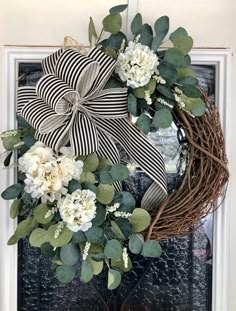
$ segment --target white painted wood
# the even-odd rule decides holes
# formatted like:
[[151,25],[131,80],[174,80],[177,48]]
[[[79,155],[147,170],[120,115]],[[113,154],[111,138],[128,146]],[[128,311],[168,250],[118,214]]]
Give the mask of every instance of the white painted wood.
[[131,28],[130,30],[131,23],[134,17],[137,13],[138,9],[138,0],[128,0],[128,4],[127,21],[126,32],[128,40],[129,39],[133,38],[132,37]]
[[[214,215],[214,219],[213,274],[213,306],[212,311],[228,311],[228,273],[229,251],[228,247],[229,243],[229,214],[233,204],[229,201],[230,193],[229,188],[223,205]],[[45,57],[56,50],[58,48],[39,48],[41,47],[33,48],[4,47],[3,70],[3,110],[0,115],[0,132],[7,129],[12,129],[17,125],[15,120],[17,79],[18,64],[21,62],[39,62]],[[0,311],[17,311],[17,246],[7,246],[7,240],[12,234],[16,226],[16,222],[9,218],[9,202],[0,200],[0,255]],[[220,112],[223,127],[226,139],[226,148],[230,156],[230,143],[231,139],[230,124],[230,109],[231,105],[230,78],[231,51],[228,49],[194,49],[191,54],[192,60],[194,64],[210,64],[216,66],[216,103]],[[15,182],[15,174],[14,170],[1,171],[0,184],[1,191],[11,184]]]

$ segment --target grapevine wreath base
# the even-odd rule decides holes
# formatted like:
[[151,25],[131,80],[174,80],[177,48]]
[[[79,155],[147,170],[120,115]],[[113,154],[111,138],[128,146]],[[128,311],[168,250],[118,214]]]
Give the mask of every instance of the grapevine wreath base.
[[203,93],[203,97],[207,108],[205,114],[201,117],[197,118],[193,118],[177,108],[175,111],[176,117],[184,130],[188,143],[187,169],[181,184],[177,190],[169,194],[165,201],[162,202],[157,211],[152,213],[152,222],[146,235],[146,239],[151,238],[161,240],[170,236],[183,234],[187,233],[196,221],[199,220],[217,208],[216,201],[219,196],[223,196],[225,191],[223,187],[227,182],[229,177],[223,132],[221,126],[219,114],[215,105]]

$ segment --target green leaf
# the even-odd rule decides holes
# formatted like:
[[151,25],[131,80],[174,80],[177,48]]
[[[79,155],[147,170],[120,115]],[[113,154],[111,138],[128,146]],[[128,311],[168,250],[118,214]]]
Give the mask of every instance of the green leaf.
[[86,189],[90,190],[96,194],[97,194],[97,186],[94,185],[94,184],[87,182],[85,183],[84,183],[80,186],[82,186],[82,189]]
[[25,144],[28,148],[29,148],[33,146],[36,142],[36,138],[35,140],[34,135],[30,134],[26,135],[25,134],[23,140]]
[[29,241],[30,245],[34,247],[42,247],[40,246],[47,242],[48,242],[49,238],[48,235],[48,231],[41,228],[38,228],[33,231],[32,232],[30,236]]
[[101,158],[103,157],[99,158],[99,163],[98,170],[102,170],[105,166],[106,169],[107,166],[111,166],[112,164],[112,163],[109,159],[103,158]]
[[174,47],[175,47],[182,51],[184,55],[188,54],[191,50],[193,46],[193,41],[192,37],[188,36],[179,36],[173,39],[173,43]]
[[119,286],[121,281],[121,273],[118,271],[113,269],[109,269],[108,276],[108,289],[113,290]]
[[102,261],[98,261],[91,259],[93,258],[89,258],[87,259],[89,263],[90,262],[92,266],[94,275],[98,275],[102,272],[104,264],[104,262]]
[[56,271],[56,275],[58,279],[61,283],[65,283],[66,284],[71,282],[74,278],[76,274],[76,269],[74,267],[70,266],[62,265],[64,266],[61,266],[57,267]]
[[114,190],[113,186],[109,185],[100,184],[98,187],[97,196],[97,200],[101,203],[106,205],[110,203],[113,199],[114,195]]
[[80,177],[80,182],[83,183],[90,183],[94,184],[96,181],[95,175],[93,173],[89,172],[83,172]]
[[106,48],[105,49],[105,53],[107,54],[114,59],[117,59],[117,51],[116,50],[109,47],[108,47]]
[[16,117],[17,122],[19,127],[24,128],[31,128],[31,125],[22,117],[18,115]]
[[149,132],[150,132],[151,120],[149,116],[144,113],[143,112],[136,122],[137,127],[146,134]]
[[189,55],[185,55],[184,58],[184,60],[182,64],[182,67],[187,67],[191,65],[191,57]]
[[86,235],[87,241],[88,241],[92,243],[97,243],[101,237],[103,233],[103,229],[99,227],[92,227],[85,232],[85,237]]
[[182,91],[183,91],[186,96],[193,98],[197,98],[201,97],[201,93],[198,87],[194,85],[182,85],[184,86],[180,87]]
[[132,213],[136,205],[136,202],[133,196],[130,192],[123,191],[121,192],[116,194],[116,196],[114,198],[114,202],[120,203],[119,211],[122,211]]
[[166,97],[171,100],[175,100],[175,97],[173,93],[170,89],[171,88],[162,85],[158,85],[157,87],[157,91],[165,97]]
[[157,51],[161,44],[164,38],[165,38],[165,34],[163,33],[159,33],[161,34],[156,35],[153,39],[151,46],[151,48],[153,51]]
[[[145,45],[151,47],[152,41],[153,41],[153,37],[152,33],[150,33],[149,29],[145,26],[148,24],[144,24],[142,27],[139,40],[137,41],[139,42],[143,45]],[[148,26],[150,27],[149,24]]]
[[62,246],[61,250],[60,251],[60,257],[62,261],[65,265],[71,266],[75,265],[78,261],[80,257],[80,251],[77,245],[78,244],[69,243],[69,244]]
[[163,61],[162,61],[157,68],[158,68],[159,74],[160,76],[166,80],[166,84],[169,85],[171,85],[175,83],[177,79],[177,71],[173,65],[167,62]]
[[153,126],[157,128],[167,128],[171,126],[173,119],[172,115],[170,111],[171,110],[166,109],[162,109],[160,110],[155,112],[155,114],[153,120]]
[[96,206],[97,206],[96,211],[96,215],[94,219],[92,221],[93,226],[99,226],[104,223],[104,222],[106,218],[106,211],[104,207],[104,206],[101,205],[97,203]]
[[97,155],[96,153],[92,153],[88,155],[87,155],[84,161],[83,172],[94,172],[97,168],[99,164],[99,160]]
[[122,181],[128,178],[129,174],[129,170],[128,169],[125,165],[119,164],[114,164],[111,169],[111,173],[112,177],[115,181]]
[[120,240],[125,240],[126,238],[118,225],[115,221],[111,221],[111,223],[112,231],[116,234],[117,238],[122,239]]
[[55,231],[57,230],[58,224],[57,224],[50,226],[48,230],[49,241],[52,246],[55,247],[60,247],[64,245],[69,243],[73,235],[73,232],[68,229],[69,228],[64,227],[61,232],[57,238],[55,238]]
[[188,36],[188,35],[187,31],[182,27],[177,28],[174,32],[171,33],[170,37],[169,37],[172,42],[175,41],[173,40],[180,36]]
[[158,18],[154,25],[154,28],[157,35],[161,33],[164,36],[163,39],[168,32],[169,30],[169,17],[167,16],[163,16],[159,18]]
[[38,224],[36,220],[35,220],[33,216],[31,216],[26,219],[20,222],[17,227],[13,236],[9,239],[7,244],[10,245],[16,244],[20,238],[21,238],[28,235]]
[[186,76],[177,80],[178,84],[185,85],[194,85],[194,86],[198,85],[198,79],[194,77],[190,76]]
[[12,152],[8,153],[8,154],[4,160],[4,166],[7,167],[9,166],[11,159],[11,158],[13,154],[13,152]]
[[87,261],[83,261],[81,267],[80,281],[86,283],[88,283],[93,277],[94,273],[93,268],[91,263]]
[[129,94],[128,99],[128,109],[130,113],[134,116],[137,116],[138,110],[137,104],[137,100],[135,96],[133,94]]
[[141,31],[142,27],[142,15],[139,13],[137,13],[131,23],[131,32],[135,35],[136,35]]
[[133,227],[135,232],[139,232],[143,231],[149,226],[151,221],[151,217],[149,213],[145,210],[141,208],[135,208],[132,215],[129,219],[129,220]]
[[176,67],[180,67],[182,64],[184,60],[184,54],[180,49],[173,47],[175,48],[169,48],[165,53],[164,60],[168,62],[174,66]]
[[133,232],[133,228],[128,219],[124,218],[118,218],[117,217],[116,222],[126,239],[130,238],[129,237]]
[[22,201],[19,199],[15,199],[12,203],[10,209],[10,216],[13,220],[14,219],[19,215],[20,210],[22,206]]
[[177,76],[179,79],[184,77],[186,76],[190,76],[195,77],[196,75],[195,71],[191,68],[187,67],[189,68],[178,68],[177,71]]
[[78,189],[81,189],[81,185],[80,181],[73,179],[69,182],[68,187],[68,192],[71,193]]
[[4,191],[3,191],[1,195],[4,200],[11,200],[17,198],[18,196],[21,192],[23,187],[22,184],[18,183],[16,184],[14,184],[10,186]]
[[204,114],[206,110],[206,106],[204,102],[200,99],[198,103],[198,104],[195,105],[191,110],[191,111],[193,114],[194,115],[198,117],[203,115]]
[[[16,135],[12,135],[6,136],[5,137],[1,136],[2,142],[4,148],[9,151],[14,150],[15,146],[16,145],[22,141],[20,137],[20,133],[18,131]],[[7,132],[11,132],[10,131],[6,131],[1,134],[7,134]],[[16,131],[18,130],[13,130]]]
[[129,257],[128,258],[128,266],[126,267],[125,268],[123,259],[117,260],[119,261],[111,260],[111,267],[117,269],[122,272],[129,272],[132,268],[132,263]]
[[115,181],[112,176],[110,172],[110,171],[108,172],[101,172],[98,174],[100,183],[105,184],[111,184],[115,182]]
[[44,202],[33,209],[33,214],[35,218],[38,222],[42,224],[46,224],[50,222],[52,219],[54,215],[53,214],[46,218],[45,217],[45,216],[50,209],[49,208]]
[[160,257],[162,252],[161,248],[160,243],[154,240],[149,240],[145,242],[142,249],[142,253],[141,254],[145,257],[151,257],[153,258]]
[[98,38],[97,35],[97,34],[94,23],[92,17],[90,17],[89,27],[88,31],[89,35],[89,42],[92,47],[92,42],[93,44],[92,40],[93,36],[96,40]]
[[134,254],[140,254],[143,246],[144,244],[144,239],[142,234],[134,233],[136,234],[132,234],[129,240],[129,247],[130,251]]
[[118,240],[112,239],[113,240],[108,240],[105,247],[104,252],[105,256],[110,259],[117,260],[121,258],[122,257],[122,253],[123,251],[120,242]]
[[124,39],[126,43],[127,41],[127,39],[123,32],[119,32],[115,34],[110,34],[112,35],[108,38],[106,43],[107,47],[108,47],[119,50],[120,49]]
[[74,243],[81,243],[86,241],[86,238],[83,232],[81,231],[77,231],[79,232],[74,232],[73,235],[71,242]]
[[110,14],[114,14],[123,12],[128,6],[129,5],[118,5],[113,7],[109,10]]
[[42,244],[40,248],[41,248],[41,250],[42,254],[46,257],[53,257],[55,254],[54,250],[53,249],[53,248],[50,243],[46,242],[47,243]]
[[103,25],[104,31],[109,32],[114,34],[119,32],[121,28],[122,24],[122,19],[120,14],[111,14],[107,16],[103,19]]
[[95,261],[99,261],[97,262],[102,261],[105,259],[105,254],[103,253],[100,253],[92,255],[92,257],[91,258]]

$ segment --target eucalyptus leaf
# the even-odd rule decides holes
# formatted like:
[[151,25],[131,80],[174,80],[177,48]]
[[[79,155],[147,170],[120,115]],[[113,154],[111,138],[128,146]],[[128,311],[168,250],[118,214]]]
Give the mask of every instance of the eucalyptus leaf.
[[117,240],[113,239],[112,240],[108,240],[105,246],[104,253],[107,258],[115,260],[121,259],[123,250],[122,249],[121,243]]
[[135,96],[133,94],[129,94],[128,99],[128,109],[130,113],[134,116],[137,116],[138,110],[137,104],[137,100]]
[[117,218],[116,221],[115,221],[118,226],[122,232],[126,239],[130,238],[129,237],[133,232],[133,228],[128,219],[124,218]]
[[191,50],[193,46],[193,41],[192,37],[188,36],[179,36],[173,39],[173,43],[174,47],[175,47],[182,51],[184,55],[188,54]]
[[188,67],[186,68],[178,68],[177,71],[177,76],[179,79],[184,77],[189,76],[195,77],[196,75],[196,73],[192,68]]
[[106,47],[105,50],[106,54],[107,54],[114,59],[117,59],[117,53],[115,49],[108,47]]
[[145,257],[151,257],[153,258],[160,257],[162,252],[161,247],[158,241],[153,240],[149,240],[145,242],[142,249],[142,253],[141,254]]
[[158,66],[159,75],[164,79],[165,79],[167,85],[171,85],[175,83],[177,79],[177,71],[175,67],[171,64],[165,61],[162,61]]
[[77,245],[78,244],[69,243],[69,244],[62,246],[61,250],[60,251],[60,257],[63,263],[66,265],[70,266],[75,265],[78,261],[80,257],[80,251]]
[[143,235],[138,233],[135,233],[131,235],[129,241],[129,247],[130,251],[134,254],[140,254],[142,250],[142,248],[144,244],[144,240]]
[[77,190],[77,189],[81,189],[81,185],[80,181],[73,179],[69,182],[68,187],[68,192],[71,193]]
[[96,153],[92,153],[88,155],[87,155],[84,160],[83,172],[94,172],[97,168],[99,164],[99,160],[97,155]]
[[174,32],[171,33],[170,37],[169,37],[172,42],[174,41],[174,39],[180,36],[188,36],[188,34],[186,30],[182,27],[177,28]]
[[160,110],[155,112],[155,114],[153,120],[153,126],[157,128],[167,128],[171,126],[173,119],[172,115],[169,109],[162,109]]
[[20,128],[31,128],[31,125],[22,117],[18,115],[17,114],[16,118],[18,125]]
[[109,32],[114,34],[119,32],[121,28],[122,24],[122,19],[120,14],[119,13],[117,14],[111,14],[107,16],[103,19],[103,25],[104,31]]
[[94,184],[96,182],[96,178],[94,174],[90,172],[83,172],[80,177],[80,182],[83,183],[90,183]]
[[94,273],[93,268],[91,263],[87,261],[83,261],[81,267],[80,281],[84,283],[88,283],[93,277]]
[[[98,261],[94,260],[90,257],[86,260],[91,263],[93,269],[93,273],[94,275],[98,275],[102,272],[104,264],[104,262],[102,261]],[[94,256],[96,256],[95,254]]]
[[85,237],[86,235],[87,241],[88,241],[92,243],[97,243],[101,237],[103,233],[103,229],[99,227],[93,226],[85,232]]
[[[14,132],[16,131],[16,134],[14,135],[7,135],[7,133],[12,131],[9,131],[3,132],[1,137],[3,146],[7,151],[10,151],[15,149],[15,145],[16,145],[22,142],[20,135],[20,132],[18,132],[15,129]],[[6,135],[4,135],[5,133]]]
[[123,259],[117,260],[118,261],[112,260],[111,261],[111,267],[115,269],[117,269],[122,272],[129,272],[132,268],[132,263],[129,257],[128,258],[128,265],[129,266],[125,267]]
[[144,23],[144,25],[143,25],[140,33],[140,37],[138,41],[140,43],[143,45],[145,45],[151,47],[151,46],[153,39],[153,34],[151,33],[150,32],[148,27],[148,30]]
[[123,5],[118,5],[113,7],[109,10],[110,14],[114,14],[123,12],[127,7],[129,6],[125,4]]
[[118,271],[113,269],[109,269],[108,276],[108,289],[113,290],[119,286],[121,281],[121,273]]
[[126,238],[118,225],[115,221],[111,221],[112,231],[114,232],[118,239],[125,240]]
[[49,240],[48,231],[41,228],[35,228],[37,229],[33,230],[30,236],[29,241],[30,245],[34,247],[40,247]]
[[127,42],[127,39],[124,33],[119,31],[119,32],[115,34],[110,34],[112,35],[108,38],[106,43],[107,47],[108,47],[119,50],[120,49],[124,39],[125,42]]
[[151,221],[151,217],[149,213],[145,210],[141,208],[135,208],[133,212],[131,218],[130,216],[129,220],[133,227],[135,232],[139,232],[143,231],[149,226]]
[[119,211],[123,211],[125,212],[132,213],[136,205],[136,202],[133,196],[130,192],[123,191],[119,193],[122,195],[121,196],[119,200],[116,201],[114,198],[114,202],[116,202],[120,203]]
[[200,99],[199,103],[191,109],[191,111],[193,114],[194,115],[198,117],[202,116],[205,112],[206,110],[206,106],[204,102],[205,101],[203,101]]
[[55,238],[55,231],[57,230],[58,226],[58,224],[57,224],[50,226],[48,230],[49,241],[52,246],[55,247],[60,247],[69,243],[72,238],[73,234],[73,232],[68,229],[69,228],[64,227],[57,238]]
[[110,170],[113,180],[118,181],[122,181],[128,178],[129,174],[129,170],[128,169],[125,165],[119,164],[114,164],[111,169],[111,172]]
[[159,34],[163,34],[163,39],[168,32],[169,30],[169,17],[167,16],[160,16],[162,17],[158,18],[154,25],[154,28],[157,35]]
[[13,220],[14,219],[19,215],[20,210],[22,206],[22,201],[19,199],[15,199],[12,203],[10,209],[10,216]]
[[7,167],[9,166],[11,159],[11,158],[13,154],[12,150],[11,153],[10,151],[4,160],[4,166]]
[[114,190],[113,186],[109,185],[101,184],[99,184],[97,192],[97,200],[101,203],[106,205],[107,204],[111,203],[112,199],[113,201],[114,194]]
[[144,113],[143,112],[136,122],[137,127],[146,134],[149,132],[150,132],[151,120],[149,116]]
[[86,189],[90,190],[96,194],[97,194],[97,186],[96,186],[92,183],[91,183],[88,182],[84,183],[80,186],[82,186],[82,189]]
[[18,184],[14,184],[10,186],[4,191],[1,193],[1,197],[5,200],[11,200],[17,198],[21,192],[23,187],[21,183],[16,183]]
[[134,35],[136,35],[141,31],[142,27],[142,15],[139,13],[137,13],[131,23],[131,30]]
[[157,87],[157,91],[162,95],[173,101],[175,101],[175,97],[173,93],[170,89],[169,87],[162,85],[158,85]]
[[101,205],[97,203],[96,205],[97,205],[96,211],[96,215],[94,219],[92,221],[93,226],[99,226],[104,223],[104,222],[106,218],[106,211],[104,207],[104,206]]
[[29,135],[24,135],[23,142],[24,140],[25,145],[29,148],[33,146],[36,142],[36,138],[35,140],[34,135],[28,134]]
[[66,284],[71,282],[74,278],[76,274],[76,269],[74,267],[70,266],[62,265],[64,266],[61,266],[57,267],[56,271],[56,275],[58,279],[61,283],[65,283]]
[[194,86],[198,85],[198,79],[194,77],[190,76],[186,76],[177,80],[178,84],[185,85],[194,85]]
[[197,98],[201,97],[201,92],[197,86],[193,85],[183,85],[181,88],[181,89],[184,93],[187,96],[193,98]]
[[156,35],[153,39],[151,46],[151,48],[153,51],[157,51],[160,46],[161,45],[164,38],[165,38],[165,34],[163,33],[159,33],[161,34]]
[[71,242],[74,243],[81,243],[86,241],[86,238],[83,232],[81,231],[77,231],[79,232],[74,232],[73,235]]
[[46,242],[47,243],[42,244],[40,248],[41,249],[41,253],[46,257],[53,257],[55,254],[55,250],[54,252],[52,245],[51,247],[50,243]]
[[184,53],[179,49],[175,47],[173,48],[169,48],[165,53],[164,60],[170,63],[176,67],[176,68],[181,66],[183,62],[184,58]]
[[110,171],[106,172],[100,172],[98,176],[99,176],[99,179],[100,183],[105,184],[111,184],[115,182],[115,180],[114,180],[112,175]]
[[50,210],[47,204],[43,203],[37,206],[33,209],[33,214],[35,218],[38,222],[42,224],[46,224],[50,222],[52,220],[53,216],[53,214],[52,214],[46,218],[45,217],[46,215],[49,211]]

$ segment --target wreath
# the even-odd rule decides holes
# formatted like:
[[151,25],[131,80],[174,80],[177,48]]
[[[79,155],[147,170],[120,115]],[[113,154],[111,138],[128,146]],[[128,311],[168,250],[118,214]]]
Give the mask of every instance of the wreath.
[[[67,46],[57,51],[42,61],[43,75],[35,87],[21,87],[18,91],[17,129],[5,131],[1,136],[5,152],[4,167],[10,166],[13,153],[17,152],[18,182],[1,193],[4,200],[13,200],[10,209],[11,218],[21,217],[16,230],[7,243],[11,246],[29,234],[30,246],[41,248],[41,253],[50,258],[58,280],[63,283],[69,283],[79,273],[81,282],[88,282],[106,267],[108,272],[108,288],[112,290],[120,285],[122,274],[132,269],[130,253],[139,254],[145,257],[157,257],[161,255],[159,240],[169,236],[188,232],[194,223],[211,211],[228,178],[227,160],[224,147],[224,141],[217,109],[200,88],[191,64],[189,53],[193,45],[193,41],[184,28],[180,27],[169,35],[170,48],[160,48],[169,30],[169,19],[166,15],[158,18],[153,28],[142,21],[141,13],[136,15],[131,24],[133,39],[128,41],[122,30],[122,13],[128,5],[119,5],[112,8],[103,21],[102,31],[98,36],[92,17],[89,23],[89,51]],[[171,127],[173,122],[183,129],[186,142],[186,169],[179,187],[168,194],[163,157],[146,135],[154,129]],[[120,153],[116,143],[120,144],[132,159],[153,181],[144,195],[140,206],[136,205],[135,199],[130,192],[122,191],[122,182],[129,177],[129,168],[120,162]]]

